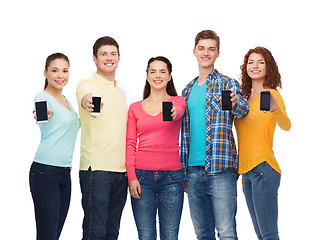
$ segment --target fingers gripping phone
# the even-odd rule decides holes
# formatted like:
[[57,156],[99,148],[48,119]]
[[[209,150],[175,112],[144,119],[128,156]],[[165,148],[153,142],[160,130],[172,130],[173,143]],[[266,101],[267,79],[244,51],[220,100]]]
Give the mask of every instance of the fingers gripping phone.
[[39,100],[35,101],[36,116],[37,120],[38,123],[42,122],[48,122],[48,116],[47,101],[45,100]]
[[171,111],[173,107],[173,105],[171,101],[164,101],[163,100],[162,105],[163,121],[173,121],[171,114],[172,114]]
[[101,111],[101,95],[97,94],[92,94],[92,99],[93,103],[92,103],[94,106],[93,111],[91,113],[92,116],[99,116]]
[[260,110],[263,111],[270,111],[270,92],[261,92],[260,97]]
[[225,111],[231,111],[232,109],[232,105],[231,96],[230,96],[232,92],[230,91],[232,90],[222,90],[222,110]]

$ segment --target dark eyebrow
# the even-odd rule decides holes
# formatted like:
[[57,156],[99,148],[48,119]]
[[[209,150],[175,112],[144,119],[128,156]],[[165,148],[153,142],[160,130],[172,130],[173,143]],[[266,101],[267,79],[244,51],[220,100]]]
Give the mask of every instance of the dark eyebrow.
[[[265,59],[263,58],[261,59],[257,60],[259,61],[265,61]],[[248,59],[248,61],[255,61],[252,59]]]
[[[148,70],[150,71],[155,71],[157,70],[152,68],[150,69]],[[160,69],[160,71],[164,71],[163,70],[167,71],[167,69],[165,67],[164,69]]]
[[[205,48],[205,46],[200,45],[196,47],[199,48],[202,47],[200,48]],[[216,47],[209,47],[209,49],[213,49],[216,50],[218,48]]]
[[[102,52],[97,53],[99,54],[103,54],[103,53],[107,54],[109,52],[104,51]],[[109,53],[117,53],[117,51],[112,51]]]

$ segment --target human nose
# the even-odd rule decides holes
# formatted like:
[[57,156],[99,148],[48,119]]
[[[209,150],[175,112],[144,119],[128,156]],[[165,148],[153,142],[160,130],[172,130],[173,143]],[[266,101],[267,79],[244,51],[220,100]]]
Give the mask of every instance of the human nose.
[[58,78],[62,78],[63,77],[63,73],[64,72],[60,71],[58,73]]
[[112,55],[111,54],[107,54],[107,60],[112,60]]
[[256,62],[253,63],[253,68],[258,68],[258,63]]

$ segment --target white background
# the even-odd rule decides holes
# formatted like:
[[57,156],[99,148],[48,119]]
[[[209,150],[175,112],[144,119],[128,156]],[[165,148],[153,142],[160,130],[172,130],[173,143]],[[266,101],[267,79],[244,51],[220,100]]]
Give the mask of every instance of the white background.
[[[79,81],[92,75],[95,70],[95,66],[92,60],[92,46],[97,38],[107,35],[114,37],[119,42],[121,58],[116,76],[127,95],[128,104],[141,99],[145,80],[145,71],[148,58],[160,55],[166,56],[172,61],[174,82],[179,93],[188,82],[198,75],[197,61],[192,54],[195,35],[201,30],[211,29],[217,32],[221,39],[221,53],[215,64],[215,68],[228,76],[239,79],[240,69],[245,53],[251,48],[262,45],[271,51],[278,63],[283,85],[282,93],[293,128],[288,132],[281,131],[277,126],[274,141],[275,154],[283,171],[279,196],[279,230],[281,239],[321,239],[318,235],[320,226],[320,186],[319,182],[320,164],[320,77],[320,25],[321,21],[318,1],[301,1],[187,1],[173,0],[151,1],[81,1],[34,1],[14,0],[0,2],[0,54],[1,116],[0,120],[1,144],[0,203],[1,239],[35,239],[35,225],[32,199],[29,190],[29,169],[40,140],[40,132],[33,118],[32,112],[34,95],[42,90],[44,82],[43,72],[46,58],[49,54],[56,52],[66,53],[71,63],[69,84],[64,88],[64,93],[77,109],[75,90]],[[82,219],[81,197],[78,178],[79,158],[79,133],[74,156],[72,175],[73,188],[70,208],[62,234],[60,239],[80,239]],[[256,239],[239,180],[237,224],[238,235],[240,240]],[[129,200],[127,202],[122,219],[119,239],[137,239],[137,234]],[[189,214],[187,197],[185,202],[179,235],[180,239],[196,239]]]

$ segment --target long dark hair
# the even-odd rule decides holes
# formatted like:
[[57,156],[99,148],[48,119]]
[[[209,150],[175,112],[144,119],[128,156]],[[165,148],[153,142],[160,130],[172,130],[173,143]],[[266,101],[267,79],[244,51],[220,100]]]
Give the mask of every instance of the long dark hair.
[[[49,66],[51,62],[57,59],[63,59],[68,62],[68,65],[70,65],[70,64],[69,60],[67,56],[61,53],[55,53],[50,55],[49,55],[46,60],[45,66],[45,70],[47,71]],[[46,77],[45,82],[44,89],[46,89],[48,85],[48,80]]]
[[[167,69],[170,75],[172,72],[172,65],[170,61],[165,57],[161,56],[157,56],[159,57],[153,57],[149,59],[146,71],[148,75],[148,73],[150,66],[151,63],[155,61],[160,61],[164,62],[167,66]],[[177,93],[173,82],[173,78],[171,75],[171,78],[169,82],[167,83],[166,90],[167,94],[171,96],[177,96]],[[143,99],[146,99],[150,94],[150,88],[151,88],[149,83],[146,79],[143,95]]]

